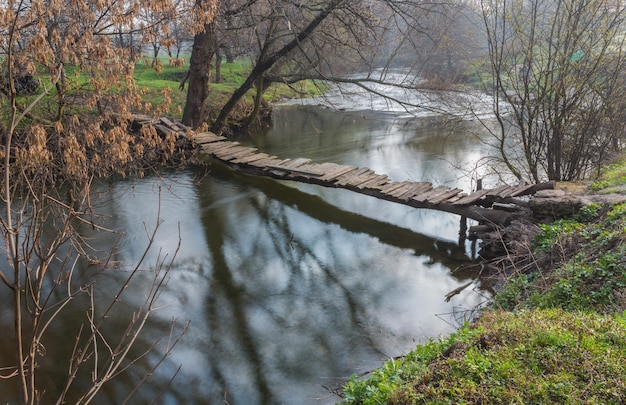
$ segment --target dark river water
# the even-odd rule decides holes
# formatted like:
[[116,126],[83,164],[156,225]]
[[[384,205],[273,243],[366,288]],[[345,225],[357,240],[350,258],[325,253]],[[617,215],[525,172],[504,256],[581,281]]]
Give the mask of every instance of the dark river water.
[[[141,405],[161,393],[156,404],[331,404],[341,399],[328,391],[340,387],[353,373],[364,373],[432,338],[452,332],[472,310],[490,297],[475,273],[462,268],[473,260],[470,242],[459,243],[459,216],[419,210],[346,191],[241,175],[213,162],[209,167],[164,173],[138,180],[121,180],[94,186],[93,203],[105,226],[121,233],[98,232],[85,225],[84,236],[94,249],[104,255],[107,248],[117,243],[116,254],[96,285],[96,296],[105,303],[140,259],[148,242],[147,234],[160,218],[161,224],[152,247],[142,265],[145,270],[173,257],[172,267],[158,302],[163,305],[144,329],[134,354],[139,354],[162,336],[154,351],[140,358],[129,372],[114,379],[93,403],[120,404],[164,351],[172,318],[179,327],[189,320],[189,329],[177,347],[128,403]],[[339,112],[313,107],[284,106],[276,109],[273,127],[240,141],[281,157],[307,157],[316,162],[331,162],[369,167],[396,180],[426,180],[470,191],[474,184],[466,174],[486,151],[470,133],[481,130],[480,124],[469,121],[451,123],[441,118],[398,120],[388,115],[359,112]],[[48,403],[63,380],[68,366],[64,357],[71,350],[83,309],[76,305],[50,329],[50,339],[45,343],[48,356],[40,378],[48,385],[42,403]],[[118,333],[151,283],[153,272],[144,271],[132,281],[118,309],[108,321],[106,333]],[[1,380],[2,403],[12,403],[15,393]],[[11,318],[2,310],[0,320],[3,330],[10,327]],[[467,288],[446,302],[446,294],[468,283]],[[83,262],[80,275],[98,268]],[[0,357],[13,356],[4,347]],[[180,365],[176,379],[167,384]]]

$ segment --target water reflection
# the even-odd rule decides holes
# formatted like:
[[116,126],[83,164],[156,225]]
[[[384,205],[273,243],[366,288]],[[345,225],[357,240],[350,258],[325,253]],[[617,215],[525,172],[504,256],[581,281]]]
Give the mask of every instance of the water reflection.
[[[189,320],[191,325],[181,344],[133,397],[130,403],[143,403],[160,394],[158,404],[207,404],[227,402],[231,404],[326,404],[338,400],[323,387],[339,387],[350,375],[377,367],[385,360],[410,350],[417,342],[452,331],[454,327],[436,316],[473,307],[485,300],[474,274],[455,270],[468,261],[466,246],[457,244],[458,218],[454,216],[430,216],[409,208],[344,191],[304,187],[241,175],[215,164],[209,176],[192,170],[132,181],[111,182],[96,189],[93,200],[105,226],[122,231],[124,235],[100,233],[86,226],[83,233],[97,252],[117,244],[115,262],[106,268],[97,286],[102,300],[114,292],[144,251],[149,233],[158,219],[162,220],[154,245],[145,262],[144,271],[134,280],[107,332],[120,328],[142,297],[143,289],[152,282],[152,273],[146,270],[165,258],[171,258],[181,242],[160,301],[164,306],[148,325],[135,353],[142,353],[168,331],[174,317],[179,325]],[[261,134],[256,140],[265,150],[285,148],[283,156],[307,156],[315,159],[371,166],[406,180],[406,173],[421,178],[439,158],[415,152],[423,146],[414,133],[390,135],[388,123],[362,121],[354,131],[338,131],[342,135],[312,139],[292,127],[279,130],[292,133],[287,140]],[[97,400],[99,404],[120,404],[157,360],[167,341],[160,341],[155,353],[141,358],[125,376],[118,377]],[[66,332],[77,329],[77,317],[69,313],[51,333],[58,350],[57,368],[44,378],[51,380],[47,393],[52,394],[66,367],[61,355],[73,346]],[[448,292],[471,281],[472,285],[447,303],[444,298]],[[321,119],[317,130],[331,131]],[[173,384],[167,383],[182,365]],[[93,268],[84,262],[83,272]]]
[[[471,191],[475,188],[475,179],[484,176],[475,169],[480,159],[493,152],[474,135],[485,130],[479,122],[451,120],[444,117],[432,117],[408,120],[374,112],[346,112],[338,113],[330,109],[301,107],[289,105],[274,109],[274,126],[266,130],[241,139],[267,153],[282,157],[307,157],[316,162],[331,162],[370,168],[376,172],[388,175],[394,181],[429,181],[435,184]],[[434,238],[449,240],[458,240],[459,218],[455,215],[401,206],[371,198],[355,198],[351,191],[327,189],[312,185],[296,183],[286,183],[290,186],[320,197],[336,207],[384,222],[396,224]],[[466,253],[471,256],[471,249],[467,246]]]
[[[204,240],[193,255],[181,254],[177,261],[184,264],[173,273],[164,300],[171,300],[166,315],[189,316],[192,321],[190,332],[170,361],[185,365],[169,393],[177,402],[214,403],[225,397],[234,404],[331,402],[337,399],[325,391],[323,386],[337,386],[352,373],[375,367],[383,360],[409,350],[418,340],[452,331],[451,327],[432,315],[451,311],[455,305],[469,307],[480,303],[482,297],[469,291],[450,304],[443,301],[445,294],[468,280],[464,277],[455,277],[450,271],[464,260],[462,251],[450,243],[431,239],[399,227],[362,218],[319,202],[317,210],[303,203],[311,197],[284,186],[257,188],[248,180],[216,171],[213,176],[197,184],[197,202],[204,230],[198,234],[189,229],[182,232],[182,242]],[[184,214],[186,210],[177,210],[178,203],[164,198],[161,204],[164,212]],[[178,174],[175,182],[168,187],[175,195],[183,194],[184,183]],[[136,200],[144,194],[135,192],[131,206],[148,206],[150,201]],[[167,223],[185,219],[168,215]],[[131,210],[119,208],[118,215]]]

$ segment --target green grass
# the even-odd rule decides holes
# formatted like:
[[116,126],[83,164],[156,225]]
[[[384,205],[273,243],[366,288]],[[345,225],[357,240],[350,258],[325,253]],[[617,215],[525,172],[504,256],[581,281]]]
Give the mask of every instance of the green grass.
[[567,312],[559,309],[514,312],[492,311],[485,313],[477,323],[471,326],[466,325],[448,338],[423,345],[401,359],[388,361],[371,375],[363,379],[353,377],[344,387],[344,404],[596,404],[620,404],[626,402],[626,318],[615,316],[601,316],[583,312]]
[[514,310],[525,308],[563,308],[569,310],[593,311],[599,313],[620,313],[626,310],[626,203],[609,206],[598,204],[591,204],[584,208],[573,218],[564,219],[541,226],[541,232],[535,237],[534,254],[538,267],[533,271],[512,277],[495,298],[495,305],[503,309]]
[[[365,378],[354,377],[344,385],[344,404],[626,404],[626,203],[609,206],[595,203],[584,207],[576,216],[544,225],[534,241],[534,269],[511,277],[503,289],[499,291],[491,308],[483,311],[479,320],[473,325],[466,325],[447,338],[418,346],[414,351],[399,359],[391,360]],[[595,189],[599,190],[625,185],[626,161],[605,170]]]
[[[535,238],[535,255],[540,264],[549,260],[557,263],[550,267],[544,265],[532,272],[513,277],[500,293],[496,296],[495,303],[499,307],[511,310],[522,308],[548,308],[557,307],[572,310],[587,310],[603,313],[620,312],[626,310],[626,204],[617,204],[599,215],[596,204],[581,213],[577,219],[560,220],[548,225],[542,225],[542,232]],[[594,218],[593,215],[598,216],[585,223],[584,219]]]
[[[189,55],[182,55],[186,62],[183,67],[177,67],[169,66],[168,58],[161,58],[158,70],[152,67],[143,60],[136,63],[134,76],[137,86],[145,91],[144,99],[155,105],[159,105],[164,101],[163,91],[167,91],[172,102],[170,114],[175,117],[180,117],[186,98],[186,91],[179,90],[179,85],[188,67]],[[211,83],[207,107],[214,110],[219,109],[239,86],[243,84],[252,68],[251,62],[241,59],[231,63],[223,62],[221,69],[222,81],[218,83]],[[280,84],[272,84],[264,93],[265,101],[274,102],[284,98],[309,97],[317,95],[324,90],[311,81],[304,81],[291,86]],[[247,95],[245,101],[251,104],[255,93],[253,89]],[[212,75],[216,74],[213,69]]]
[[607,166],[602,172],[601,178],[595,182],[590,186],[590,190],[596,192],[600,191],[604,193],[625,192],[626,190],[626,160]]
[[[135,64],[134,74],[135,84],[143,93],[143,100],[155,106],[160,106],[164,102],[166,94],[172,103],[168,113],[172,117],[180,118],[186,99],[186,89],[182,92],[178,87],[189,66],[189,55],[182,55],[186,63],[181,67],[170,66],[168,58],[164,57],[159,58],[160,63],[157,68],[151,66],[151,58],[138,60]],[[221,70],[222,78],[221,83],[211,83],[206,107],[214,111],[219,110],[230,96],[246,79],[252,68],[252,63],[244,58],[231,63],[223,62]],[[325,88],[310,81],[305,81],[289,86],[282,84],[272,84],[264,93],[265,100],[269,102],[275,102],[283,98],[308,97],[320,94]],[[78,73],[76,67],[70,65],[65,67],[67,76],[71,82],[71,92],[89,91],[88,77],[84,74]],[[37,79],[42,81],[39,91],[49,82],[46,72],[41,72]],[[38,94],[18,97],[18,103],[25,105]],[[245,102],[252,103],[255,93],[253,89],[246,95]],[[50,93],[46,98],[54,99],[56,91],[53,87]],[[42,105],[54,105],[54,102],[47,103],[44,98]],[[46,115],[51,118],[55,115],[51,113]],[[216,74],[213,69],[212,75]]]

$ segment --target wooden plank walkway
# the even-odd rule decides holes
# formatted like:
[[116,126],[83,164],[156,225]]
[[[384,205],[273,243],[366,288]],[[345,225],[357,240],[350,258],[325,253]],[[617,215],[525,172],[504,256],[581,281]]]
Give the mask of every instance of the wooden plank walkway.
[[507,222],[513,214],[510,209],[504,210],[491,209],[495,203],[524,206],[516,197],[532,194],[539,190],[554,187],[554,183],[514,186],[504,185],[494,189],[477,191],[469,194],[460,189],[443,186],[433,186],[430,182],[392,181],[386,175],[376,173],[370,169],[332,163],[315,163],[306,158],[286,159],[260,152],[256,148],[245,146],[221,136],[210,133],[191,133],[188,129],[165,118],[158,120],[147,117],[136,117],[136,123],[153,125],[161,132],[174,131],[183,136],[190,137],[194,144],[203,152],[239,171],[255,175],[266,176],[278,179],[296,181],[328,187],[346,189],[363,194],[417,208],[431,209],[453,213],[477,220],[501,224]]

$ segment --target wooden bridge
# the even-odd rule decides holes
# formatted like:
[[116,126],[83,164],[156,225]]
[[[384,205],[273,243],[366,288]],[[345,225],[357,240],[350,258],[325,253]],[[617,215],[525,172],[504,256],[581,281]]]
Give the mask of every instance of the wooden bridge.
[[456,214],[482,222],[497,225],[506,225],[514,216],[519,216],[527,204],[516,197],[533,194],[539,190],[555,187],[553,182],[531,185],[521,185],[515,186],[503,185],[494,189],[485,189],[467,193],[460,189],[443,186],[435,186],[429,182],[391,181],[386,174],[379,174],[370,169],[333,163],[315,163],[306,158],[286,159],[260,152],[255,148],[242,145],[238,142],[210,133],[192,133],[185,127],[166,118],[155,119],[137,116],[135,121],[140,124],[152,124],[160,133],[170,133],[175,130],[179,135],[188,137],[203,152],[217,160],[241,172],[285,180],[290,180],[334,188],[342,188],[381,199],[417,208],[432,209]]

